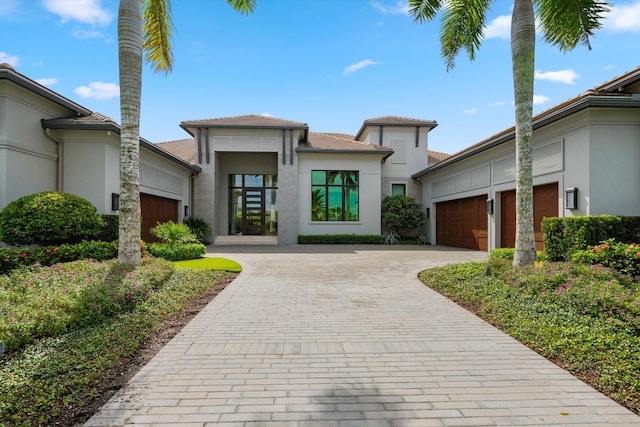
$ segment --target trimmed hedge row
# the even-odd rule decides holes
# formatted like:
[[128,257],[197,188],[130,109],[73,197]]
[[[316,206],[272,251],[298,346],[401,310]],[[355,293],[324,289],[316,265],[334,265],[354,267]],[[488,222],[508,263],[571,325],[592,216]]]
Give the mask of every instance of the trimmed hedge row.
[[633,243],[640,242],[640,217],[600,215],[601,216],[585,216],[558,218],[544,218],[542,224],[543,237],[546,253],[551,261],[565,261],[570,259],[572,253],[577,250],[584,250],[591,246],[595,246],[606,240],[611,239],[624,243]]

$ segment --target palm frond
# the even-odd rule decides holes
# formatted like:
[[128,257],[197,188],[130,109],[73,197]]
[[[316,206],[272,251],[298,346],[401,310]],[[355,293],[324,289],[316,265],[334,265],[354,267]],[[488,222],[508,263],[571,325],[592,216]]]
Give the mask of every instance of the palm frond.
[[146,54],[145,58],[151,65],[154,72],[163,72],[166,74],[172,70],[173,60],[173,55],[171,47],[171,39],[174,28],[171,11],[171,0],[143,0],[143,27],[144,35],[143,48]]
[[409,14],[413,17],[414,21],[421,24],[427,21],[431,21],[441,9],[443,5],[444,1],[442,0],[409,0]]
[[442,50],[442,55],[445,59],[448,71],[455,67],[455,59],[461,50],[465,50],[472,62],[475,58],[476,52],[480,47],[483,37],[483,30],[485,26],[486,16],[492,0],[449,0],[446,4],[441,21],[441,34],[440,34]]
[[571,50],[579,44],[583,44],[590,50],[590,37],[594,36],[594,31],[602,27],[603,16],[610,10],[610,5],[607,1],[591,0],[533,0],[537,10],[537,15],[540,21],[545,41],[556,46],[564,52]]
[[227,0],[227,3],[236,11],[244,15],[247,15],[255,10],[256,4],[256,0]]

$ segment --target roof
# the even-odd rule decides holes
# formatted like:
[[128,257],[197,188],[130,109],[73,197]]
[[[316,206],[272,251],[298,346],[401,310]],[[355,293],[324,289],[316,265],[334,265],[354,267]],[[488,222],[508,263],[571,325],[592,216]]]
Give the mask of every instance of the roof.
[[305,123],[277,118],[265,115],[244,115],[237,116],[186,121],[181,122],[180,126],[188,132],[194,134],[188,129],[201,128],[242,128],[271,129],[295,129],[308,130],[308,125]]
[[[118,135],[122,132],[120,126],[112,119],[99,113],[92,112],[89,116],[81,117],[72,117],[41,120],[42,127],[45,129],[86,130],[102,130],[111,131]],[[140,140],[140,146],[188,169],[197,173],[201,172],[201,168],[163,148],[152,143],[141,137]]]
[[452,156],[446,153],[428,150],[428,165],[432,165],[436,163],[438,163]]
[[183,139],[157,143],[155,145],[169,152],[187,162],[191,163],[195,163],[195,140],[192,138],[186,138],[188,139]]
[[87,116],[91,114],[91,111],[63,96],[53,91],[18,72],[9,64],[5,63],[0,63],[0,79],[6,79],[49,100],[70,110],[78,116]]
[[350,135],[344,134],[323,133],[309,132],[307,140],[299,145],[296,151],[301,152],[321,152],[344,153],[377,154],[382,154],[389,155],[393,154],[393,149],[385,146],[378,146],[355,140]]
[[[613,108],[635,108],[640,107],[640,98],[638,94],[640,87],[640,66],[561,103],[533,116],[533,130],[537,129],[560,120],[587,108],[596,107]],[[416,179],[484,151],[515,139],[515,125],[502,131],[456,153],[435,165],[431,165],[411,177]]]
[[356,135],[355,139],[359,139],[364,131],[369,126],[387,126],[426,127],[430,130],[434,128],[439,124],[436,121],[396,116],[385,116],[376,118],[366,119],[363,123],[360,129]]

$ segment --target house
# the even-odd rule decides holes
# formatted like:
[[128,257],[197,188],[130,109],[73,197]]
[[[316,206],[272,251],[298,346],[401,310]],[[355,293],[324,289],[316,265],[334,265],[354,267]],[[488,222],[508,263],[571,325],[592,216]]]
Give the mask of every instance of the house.
[[[304,234],[381,234],[381,200],[387,195],[406,194],[424,206],[429,221],[421,232],[434,244],[484,250],[515,245],[515,157],[514,128],[509,128],[452,156],[427,150],[429,134],[438,125],[436,121],[390,116],[365,120],[355,135],[312,132],[307,124],[258,114],[180,122],[189,138],[155,144],[141,138],[141,196],[144,239],[149,239],[148,229],[158,221],[180,221],[187,215],[198,216],[212,225],[211,241],[221,236],[273,235],[280,245],[294,244]],[[534,207],[537,247],[542,245],[540,225],[543,217],[604,214],[640,215],[640,71],[639,67],[535,116],[533,142]],[[39,191],[54,190],[70,192],[88,199],[103,213],[117,213],[119,146],[119,126],[111,119],[91,111],[16,72],[10,66],[0,65],[0,209],[16,198]]]
[[[533,171],[535,236],[537,249],[542,249],[541,221],[543,217],[591,215],[640,215],[640,71],[639,67],[536,115],[533,121]],[[421,184],[423,204],[431,211],[428,233],[433,243],[482,250],[503,247],[515,247],[515,129],[511,127],[411,176]]]
[[[89,200],[102,214],[118,214],[120,127],[111,119],[87,109],[17,72],[9,64],[0,64],[0,210],[12,201],[26,195],[44,191],[61,191],[75,194]],[[142,238],[147,241],[154,240],[149,231],[158,221],[181,220],[191,204],[191,181],[200,171],[199,166],[193,165],[141,138],[140,143],[140,182],[142,217]]]

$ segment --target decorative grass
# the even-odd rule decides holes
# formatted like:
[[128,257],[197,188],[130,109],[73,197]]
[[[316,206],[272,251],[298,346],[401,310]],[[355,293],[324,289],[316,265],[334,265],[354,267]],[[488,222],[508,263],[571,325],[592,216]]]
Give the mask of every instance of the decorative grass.
[[209,270],[218,270],[230,272],[236,272],[238,273],[242,271],[241,265],[235,261],[224,258],[217,258],[206,257],[192,260],[177,261],[173,264],[179,268],[184,268],[200,270],[200,269]]

